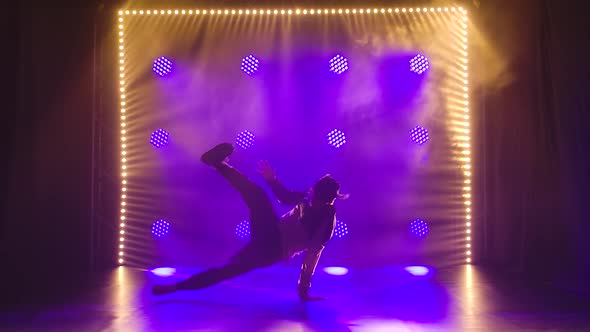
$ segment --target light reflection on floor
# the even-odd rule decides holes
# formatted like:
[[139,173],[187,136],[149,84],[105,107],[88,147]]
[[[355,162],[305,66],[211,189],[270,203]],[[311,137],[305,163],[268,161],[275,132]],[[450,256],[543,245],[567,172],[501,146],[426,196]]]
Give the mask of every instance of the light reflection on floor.
[[[160,297],[151,297],[148,285],[176,281],[198,271],[197,269],[176,267],[176,274],[168,277],[159,277],[146,270],[142,275],[147,279],[145,287],[137,290],[150,302],[149,313],[151,324],[159,329],[169,329],[171,323],[175,329],[189,328],[179,323],[190,321],[193,328],[204,328],[213,327],[217,330],[230,330],[237,325],[246,330],[275,331],[373,331],[394,330],[410,328],[414,330],[421,325],[446,324],[449,297],[444,287],[434,280],[434,273],[424,276],[414,276],[403,267],[392,267],[364,270],[350,270],[345,274],[330,274],[334,269],[318,269],[314,278],[312,293],[326,299],[307,303],[298,302],[296,291],[298,270],[288,266],[279,266],[251,273],[205,290],[181,292]],[[129,270],[130,276],[138,272]],[[129,285],[136,284],[130,280]]]
[[175,276],[159,277],[148,271],[121,267],[106,276],[103,283],[77,299],[46,308],[25,319],[12,321],[10,327],[18,331],[39,328],[44,331],[279,331],[284,332],[315,331],[507,331],[524,329],[541,330],[558,326],[566,321],[569,327],[589,327],[587,315],[578,315],[553,309],[550,305],[543,307],[537,305],[543,294],[518,294],[514,291],[505,292],[477,268],[464,266],[442,271],[431,270],[424,276],[414,276],[401,266],[360,270],[349,269],[347,274],[332,275],[319,268],[313,282],[312,295],[323,296],[326,300],[303,303],[298,300],[296,290],[299,269],[291,266],[277,266],[254,272],[203,290],[181,292],[158,297],[151,296],[150,289],[154,283],[171,282],[199,270],[192,268],[175,267]]

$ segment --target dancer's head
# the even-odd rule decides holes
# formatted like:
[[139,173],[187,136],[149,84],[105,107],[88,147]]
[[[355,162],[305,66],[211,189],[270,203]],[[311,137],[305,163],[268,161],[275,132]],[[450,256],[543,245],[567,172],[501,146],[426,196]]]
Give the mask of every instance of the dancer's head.
[[321,178],[314,184],[313,188],[313,200],[318,201],[324,203],[332,204],[336,198],[343,199],[348,198],[348,195],[344,195],[339,193],[340,183],[335,180],[329,173]]

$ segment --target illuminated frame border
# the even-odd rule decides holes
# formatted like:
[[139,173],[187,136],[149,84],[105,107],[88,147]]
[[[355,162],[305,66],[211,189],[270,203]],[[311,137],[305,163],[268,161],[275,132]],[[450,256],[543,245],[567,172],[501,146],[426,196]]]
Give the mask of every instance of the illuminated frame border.
[[462,37],[462,44],[463,50],[458,60],[462,63],[463,87],[461,114],[463,121],[454,121],[453,131],[459,133],[453,137],[461,149],[461,155],[459,159],[464,177],[463,196],[465,207],[465,263],[470,264],[472,260],[472,240],[471,175],[471,144],[469,94],[469,85],[468,20],[467,10],[460,7],[423,7],[405,8],[343,8],[320,9],[306,8],[278,9],[182,9],[167,10],[157,9],[152,10],[128,9],[118,11],[118,54],[119,75],[121,143],[121,207],[120,214],[118,263],[121,265],[125,263],[125,243],[127,184],[127,140],[126,95],[125,66],[126,62],[124,24],[126,17],[140,15],[278,15],[328,15],[351,14],[378,14],[393,13],[401,15],[405,13],[429,13],[452,12],[457,14],[462,21],[459,33]]

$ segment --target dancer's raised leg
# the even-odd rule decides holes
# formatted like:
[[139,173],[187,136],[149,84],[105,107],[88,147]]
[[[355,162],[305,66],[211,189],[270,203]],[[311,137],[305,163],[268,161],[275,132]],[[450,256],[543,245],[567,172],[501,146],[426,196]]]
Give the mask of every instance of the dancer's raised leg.
[[267,194],[262,188],[232,166],[228,164],[227,159],[233,151],[233,146],[229,143],[223,143],[216,146],[202,155],[201,159],[205,164],[209,165],[218,171],[239,193],[249,209],[250,213],[250,229],[252,238],[256,238],[268,235],[268,233],[273,232],[277,226],[278,219],[271,201]]

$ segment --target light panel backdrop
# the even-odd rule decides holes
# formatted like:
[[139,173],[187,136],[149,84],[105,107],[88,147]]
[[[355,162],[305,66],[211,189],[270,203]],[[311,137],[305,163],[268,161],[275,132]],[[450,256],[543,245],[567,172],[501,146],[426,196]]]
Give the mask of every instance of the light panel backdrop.
[[[470,262],[471,240],[471,161],[468,70],[468,16],[462,8],[393,8],[168,9],[160,10],[131,8],[119,11],[117,19],[121,136],[121,211],[119,263],[142,267],[165,265],[201,266],[221,263],[246,242],[238,236],[247,230],[247,209],[236,192],[216,172],[199,162],[200,154],[219,142],[237,143],[231,163],[270,192],[262,178],[254,171],[257,160],[268,159],[286,186],[301,191],[329,172],[342,183],[342,191],[350,194],[349,200],[337,201],[338,235],[327,246],[321,264],[357,267],[404,264],[425,264],[439,267]],[[286,212],[289,207],[276,205],[278,213]]]

